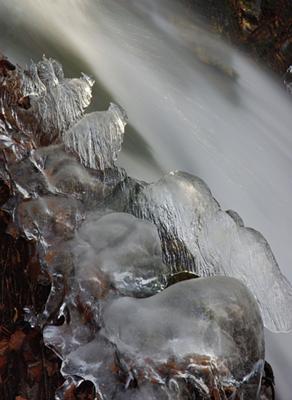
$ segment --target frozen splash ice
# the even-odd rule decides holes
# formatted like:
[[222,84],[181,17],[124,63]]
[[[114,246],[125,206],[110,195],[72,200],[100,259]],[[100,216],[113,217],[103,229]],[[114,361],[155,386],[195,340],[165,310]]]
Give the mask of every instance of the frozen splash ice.
[[247,285],[256,298],[261,308],[265,326],[274,331],[288,331],[292,329],[292,286],[282,274],[271,250],[267,242],[261,234],[253,229],[244,227],[242,221],[238,215],[231,211],[227,213],[222,210],[205,183],[198,178],[186,173],[177,172],[167,175],[158,182],[145,187],[137,196],[137,201],[133,203],[133,211],[135,215],[153,221],[158,228],[164,252],[164,260],[174,272],[187,269],[201,276],[220,275],[232,276],[239,279]]
[[81,118],[92,97],[91,89],[94,82],[92,79],[85,75],[78,79],[65,79],[61,65],[54,60],[43,57],[43,60],[36,64],[32,62],[31,66],[24,71],[19,68],[15,69],[12,74],[2,79],[2,88],[1,105],[2,113],[7,121],[18,130],[22,131],[33,136],[34,141],[39,145],[50,144],[60,141],[62,133],[69,128]]
[[[172,173],[156,183],[148,185],[130,178],[114,164],[121,146],[126,120],[125,112],[113,104],[107,111],[82,115],[90,99],[92,82],[87,78],[65,80],[60,63],[45,59],[26,72],[16,68],[0,79],[2,142],[1,177],[11,189],[10,198],[3,207],[13,217],[8,229],[11,235],[21,234],[36,244],[39,260],[51,278],[52,288],[43,312],[37,315],[29,314],[27,319],[43,327],[44,340],[62,359],[62,374],[69,379],[73,376],[93,381],[101,399],[139,399],[144,398],[191,399],[194,393],[199,399],[222,398],[236,393],[246,399],[256,395],[260,385],[264,356],[263,324],[255,297],[260,303],[265,322],[278,329],[288,329],[291,323],[289,311],[291,295],[290,286],[281,274],[268,246],[260,234],[245,228],[236,213],[222,211],[203,181],[185,173]],[[168,286],[173,273],[188,270],[204,277]],[[272,284],[278,303],[263,302],[262,292]],[[275,319],[276,306],[281,309]],[[228,277],[207,277],[224,274]],[[228,276],[238,277],[242,283]],[[287,314],[281,313],[286,306]],[[261,272],[266,275],[260,280]]]
[[190,175],[178,173],[173,173],[166,176],[156,183],[151,184],[142,189],[137,195],[136,201],[133,201],[132,210],[136,216],[153,221],[158,228],[160,234],[165,261],[170,267],[173,273],[183,270],[189,270],[201,276],[215,275],[218,271],[205,264],[197,245],[196,240],[198,229],[201,225],[201,216],[204,214],[213,214],[216,210],[218,206],[212,197],[210,190],[200,179]]
[[66,147],[70,150],[74,151],[78,156],[83,165],[87,167],[103,171],[107,168],[113,168],[117,155],[120,150],[123,139],[124,130],[126,123],[126,116],[123,110],[115,104],[111,104],[107,112],[97,112],[85,115],[81,120],[68,131],[64,133],[63,138]]

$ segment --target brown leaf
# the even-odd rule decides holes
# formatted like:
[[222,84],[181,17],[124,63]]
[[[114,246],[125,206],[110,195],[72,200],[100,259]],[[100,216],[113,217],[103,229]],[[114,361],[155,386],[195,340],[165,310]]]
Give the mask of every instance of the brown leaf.
[[6,367],[7,363],[7,357],[3,355],[4,356],[0,356],[0,372],[2,375],[2,370]]
[[28,373],[30,377],[34,382],[38,382],[38,384],[41,380],[42,374],[43,373],[41,364],[40,363],[36,363],[38,364],[36,365],[29,366],[28,371]]
[[0,356],[4,355],[7,351],[8,350],[9,340],[6,338],[5,338],[1,340],[0,343]]
[[75,391],[76,388],[74,384],[70,385],[64,393],[64,400],[76,400]]
[[26,336],[24,332],[20,331],[16,331],[16,332],[12,334],[10,338],[9,345],[10,350],[19,351],[21,348],[22,347],[25,336]]

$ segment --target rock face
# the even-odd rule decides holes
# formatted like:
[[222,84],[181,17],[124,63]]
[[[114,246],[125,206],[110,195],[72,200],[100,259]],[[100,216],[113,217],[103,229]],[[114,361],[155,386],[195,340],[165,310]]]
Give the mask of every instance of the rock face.
[[266,0],[222,0],[219,2],[215,0],[181,0],[181,2],[192,8],[208,22],[212,28],[236,45],[241,47],[254,58],[282,76],[288,67],[292,62],[291,30],[292,6],[290,0],[280,0],[276,1]]
[[[2,399],[49,399],[79,399],[83,398],[116,399],[256,399],[260,388],[264,362],[263,318],[266,325],[275,330],[288,330],[292,328],[291,286],[282,275],[267,243],[259,233],[245,227],[236,212],[223,212],[205,183],[198,178],[182,172],[171,173],[152,185],[135,181],[113,164],[121,147],[126,121],[125,112],[113,103],[106,112],[83,114],[90,101],[93,82],[87,75],[77,79],[65,79],[59,62],[45,58],[25,71],[17,68],[3,58],[0,63],[0,95],[1,263],[1,323],[0,352],[1,393],[9,393]],[[21,377],[16,383],[9,376],[12,364]],[[202,277],[177,283],[190,275]],[[13,364],[14,357],[26,360],[21,364]],[[274,295],[265,299],[267,290]]]
[[288,93],[292,94],[292,64],[287,70],[284,76],[284,83],[288,92]]

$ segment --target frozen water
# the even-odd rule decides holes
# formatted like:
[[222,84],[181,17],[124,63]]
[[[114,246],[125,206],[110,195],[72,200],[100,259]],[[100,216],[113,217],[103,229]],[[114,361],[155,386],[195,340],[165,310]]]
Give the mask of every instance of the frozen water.
[[49,185],[52,191],[60,194],[72,196],[81,201],[86,208],[92,208],[98,204],[110,193],[110,189],[106,186],[105,180],[101,181],[97,175],[92,173],[81,165],[77,158],[66,152],[62,145],[52,145],[47,147],[43,147],[36,150],[31,156],[32,163],[44,174]]
[[[78,376],[93,381],[102,399],[131,398],[147,398],[147,393],[155,399],[168,398],[173,400],[199,393],[202,398],[211,398],[210,388],[216,388],[220,394],[232,385],[246,400],[257,395],[264,357],[263,326],[256,299],[260,305],[265,322],[271,329],[282,330],[291,328],[291,287],[281,274],[267,243],[259,233],[245,227],[240,217],[233,211],[223,212],[203,181],[186,173],[172,173],[151,185],[131,179],[114,165],[122,142],[126,118],[122,109],[112,104],[108,111],[83,115],[89,94],[82,80],[65,80],[60,64],[46,58],[26,73],[15,72],[14,79],[35,79],[36,84],[19,85],[20,94],[29,96],[28,108],[16,106],[12,114],[6,115],[11,107],[3,103],[4,114],[12,124],[1,127],[5,137],[1,143],[7,157],[3,159],[5,173],[14,184],[14,196],[9,206],[14,218],[11,228],[14,223],[27,238],[37,243],[38,257],[52,278],[52,288],[43,314],[33,317],[37,324],[44,326],[44,341],[63,358],[62,373],[66,376]],[[177,283],[167,288],[169,274],[190,270],[204,278]],[[17,127],[24,129],[25,144],[16,140]],[[255,299],[243,284],[231,277],[209,277],[209,275],[225,275],[237,277],[252,290]],[[268,289],[274,298],[264,298]],[[120,212],[130,211],[136,216]]]
[[35,66],[32,66],[33,69],[37,68],[37,73],[41,82],[46,89],[40,93],[36,92],[24,94],[29,96],[31,107],[27,112],[35,116],[36,120],[38,121],[38,125],[32,128],[37,139],[42,143],[51,143],[55,140],[59,140],[59,135],[61,134],[81,118],[86,107],[90,104],[91,96],[91,88],[94,82],[84,74],[80,79],[64,79],[61,66],[55,62],[45,58]]
[[96,112],[87,114],[75,125],[68,131],[65,132],[63,136],[64,143],[69,150],[73,150],[79,157],[82,164],[90,168],[102,170],[113,167],[123,140],[124,129],[126,124],[126,116],[123,110],[118,106],[111,104],[108,110],[104,112]]
[[162,254],[160,242],[156,227],[151,223],[146,221],[142,221],[126,213],[111,213],[101,216],[100,213],[91,213],[78,231],[72,246],[75,258],[76,272],[77,279],[82,280],[86,279],[91,280],[97,279],[99,275],[106,276],[111,286],[117,290],[120,294],[139,297],[144,297],[155,294],[163,289],[166,285],[166,280],[167,268],[162,262]]
[[[198,279],[179,283],[147,299],[136,299],[132,297],[115,298],[104,306],[103,327],[91,340],[83,324],[73,325],[76,337],[73,342],[66,342],[69,327],[65,325],[60,327],[47,327],[44,332],[46,342],[54,345],[65,354],[62,370],[64,376],[76,376],[93,381],[102,399],[172,399],[191,398],[195,392],[203,394],[203,398],[209,399],[211,394],[206,383],[219,390],[230,385],[236,386],[243,399],[255,398],[260,382],[264,356],[263,327],[258,307],[252,295],[239,281],[231,278],[217,277],[205,279]],[[82,332],[82,337],[77,336]],[[86,337],[88,342],[83,342]]]
[[[61,65],[54,60],[43,57],[43,60],[36,64],[32,63],[28,70],[24,71],[18,69],[10,76],[4,79],[5,95],[1,99],[2,111],[8,121],[12,123],[14,127],[32,135],[33,139],[39,144],[50,144],[56,141],[60,141],[62,133],[70,127],[81,118],[85,109],[89,105],[91,98],[91,88],[94,82],[93,80],[85,75],[78,79],[65,79],[63,73]],[[16,81],[19,86],[14,86]]]
[[263,331],[259,309],[253,297],[243,284],[233,278],[219,277],[193,279],[178,283],[168,288],[162,292],[146,299],[134,299],[127,297],[116,299],[105,309],[104,320],[104,334],[117,345],[121,353],[130,352],[130,356],[138,359],[137,363],[143,363],[148,357],[156,363],[165,363],[169,358],[182,359],[187,356],[194,355],[207,355],[216,359],[220,358],[226,360],[228,365],[233,366],[234,370],[233,374],[236,379],[241,379],[250,372],[257,361],[264,358]]
[[218,211],[214,217],[209,219],[202,229],[199,238],[199,245],[203,257],[209,265],[219,266],[219,274],[223,273],[228,276],[232,276],[237,278],[244,282],[254,295],[260,306],[265,326],[272,331],[290,331],[292,328],[292,288],[290,283],[281,272],[269,245],[263,236],[258,232],[251,228],[245,228],[238,225],[223,211]]
[[219,271],[208,267],[203,260],[196,241],[198,230],[201,225],[201,219],[204,214],[214,214],[218,207],[217,203],[213,199],[210,191],[206,185],[200,179],[187,174],[175,173],[166,176],[156,183],[146,186],[138,193],[136,202],[133,202],[133,213],[141,218],[152,220],[157,227],[161,238],[165,261],[171,268],[171,272],[178,272],[186,269],[203,276],[214,275]]
[[62,374],[65,376],[72,376],[76,375],[85,379],[92,381],[95,385],[98,394],[100,395],[100,399],[105,400],[115,399],[116,394],[121,390],[123,390],[123,384],[119,382],[118,377],[113,372],[116,363],[115,350],[114,346],[102,337],[97,340],[92,340],[88,343],[82,346],[79,346],[75,351],[71,352],[62,365]]
[[50,195],[37,198],[38,199],[25,200],[18,205],[16,212],[16,220],[23,230],[28,239],[40,241],[45,245],[59,240],[67,240],[73,237],[74,231],[80,223],[83,217],[82,209],[78,201],[73,198],[69,199],[61,196],[54,196]]
[[[242,283],[235,279],[222,277],[204,279],[196,279],[179,283],[150,298],[144,299],[122,298],[115,300],[105,309],[103,334],[113,343],[117,346],[119,353],[125,357],[132,366],[132,370],[142,370],[149,380],[154,379],[155,372],[163,382],[163,374],[159,373],[162,369],[162,365],[172,361],[176,366],[177,374],[191,374],[193,364],[200,363],[200,356],[205,357],[206,366],[214,365],[217,374],[218,382],[227,384],[235,380],[240,385],[251,372],[258,368],[259,361],[264,359],[263,328],[259,310],[253,297]],[[188,361],[186,369],[179,372],[179,364]],[[261,378],[259,374],[257,383],[258,385]]]
[[[32,63],[28,70],[17,69],[12,75],[1,79],[2,83],[1,92],[1,107],[3,115],[16,131],[20,129],[34,141],[33,145],[39,146],[50,145],[54,143],[64,143],[67,151],[71,151],[77,155],[84,166],[101,171],[114,167],[114,163],[121,148],[127,118],[125,112],[118,106],[112,103],[107,111],[90,113],[83,116],[84,111],[91,101],[91,88],[94,81],[85,75],[78,79],[68,79],[64,78],[62,67],[56,60],[43,58],[38,64]],[[6,147],[18,147],[9,136],[6,140]]]
[[153,221],[157,227],[162,241],[165,262],[169,265],[173,271],[188,269],[201,276],[218,275],[225,275],[237,278],[244,282],[256,298],[261,308],[265,326],[274,331],[287,331],[292,329],[292,287],[285,277],[281,273],[277,263],[267,242],[260,233],[250,228],[244,228],[242,219],[234,212],[224,212],[213,197],[209,189],[202,180],[186,173],[177,172],[167,175],[156,183],[144,187],[138,195],[133,207],[135,215]]
[[[44,339],[46,344],[56,350],[59,355],[65,360],[64,367],[68,373],[68,360],[81,352],[83,358],[76,360],[84,366],[71,374],[83,376],[82,371],[90,371],[93,382],[100,384],[100,376],[106,373],[105,359],[100,360],[99,372],[97,375],[97,367],[88,362],[86,351],[95,336],[96,327],[102,325],[102,317],[101,310],[108,300],[119,295],[124,295],[142,297],[152,295],[162,290],[166,285],[166,268],[162,263],[162,255],[159,237],[155,226],[148,222],[139,220],[131,215],[123,213],[112,213],[100,210],[99,212],[89,213],[72,241],[62,251],[70,253],[74,264],[74,271],[68,269],[66,263],[59,265],[59,269],[66,277],[68,289],[63,307],[70,315],[70,323],[65,323],[60,326],[47,326],[44,331]],[[95,353],[90,352],[89,356],[95,360],[101,357],[99,349],[103,348],[102,340],[97,338],[95,344]],[[90,313],[89,323],[84,323],[84,317],[79,307],[87,308]],[[47,310],[53,308],[51,304],[47,305]],[[62,250],[58,243],[58,253]],[[54,259],[55,269],[58,263]],[[113,349],[109,356],[113,358]]]

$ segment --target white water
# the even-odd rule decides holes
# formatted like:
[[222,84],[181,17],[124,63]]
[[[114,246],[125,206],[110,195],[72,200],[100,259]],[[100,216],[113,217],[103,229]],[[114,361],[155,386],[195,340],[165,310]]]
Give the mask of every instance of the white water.
[[[239,212],[246,224],[262,232],[270,244],[284,274],[292,281],[292,214],[290,210],[292,197],[292,166],[291,101],[272,78],[236,51],[217,41],[195,25],[170,1],[140,0],[59,0],[55,1],[27,0],[24,4],[14,0],[0,0],[0,13],[9,12],[13,20],[20,21],[54,41],[57,46],[61,43],[74,54],[78,54],[113,95],[116,101],[126,109],[130,121],[152,150],[153,156],[163,171],[181,169],[199,176],[206,181],[223,208],[232,208]],[[275,371],[280,400],[290,400],[289,377],[292,368],[292,356],[286,352],[292,342],[292,335],[274,335],[267,333],[266,338],[267,358],[272,364]],[[161,172],[157,167],[139,163],[135,154],[124,154],[121,162],[128,170],[131,175],[148,179],[157,178]],[[206,55],[212,63],[211,67],[202,62]],[[167,19],[160,12],[167,5]],[[32,32],[30,39],[37,42],[38,38]],[[6,52],[12,54],[15,43]],[[236,79],[230,71],[236,71]]]

